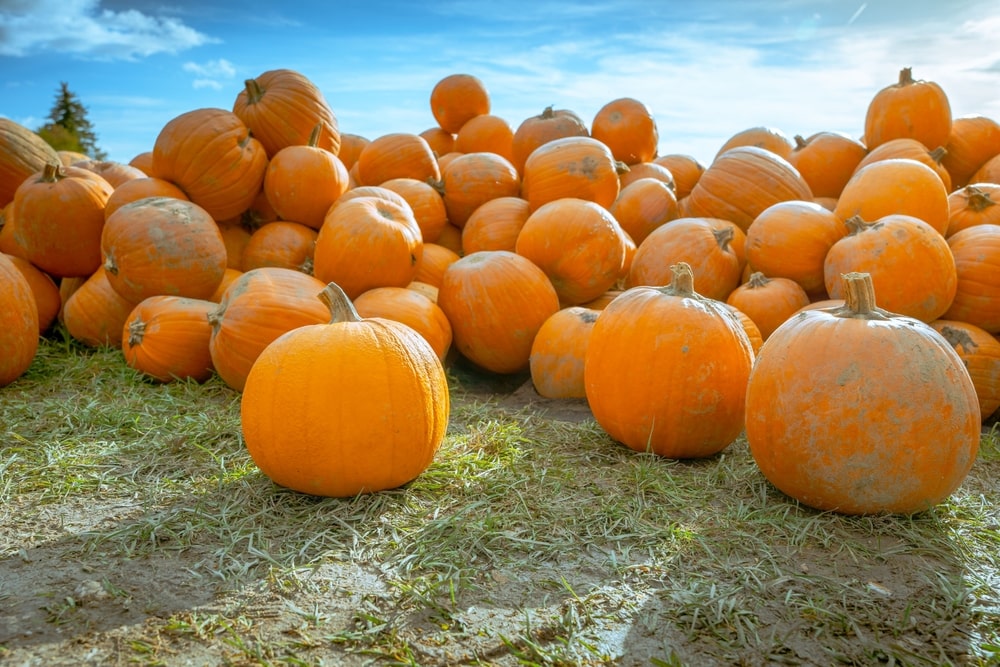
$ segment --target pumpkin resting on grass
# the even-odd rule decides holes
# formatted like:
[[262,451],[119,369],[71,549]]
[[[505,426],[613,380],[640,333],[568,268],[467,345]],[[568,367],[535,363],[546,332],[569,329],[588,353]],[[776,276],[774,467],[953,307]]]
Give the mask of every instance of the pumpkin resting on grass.
[[809,507],[848,514],[915,513],[940,503],[960,485],[976,458],[980,436],[980,408],[971,378],[953,347],[931,327],[915,319],[891,313],[877,307],[870,274],[849,272],[843,278],[846,301],[844,307],[802,311],[781,325],[762,346],[749,381],[746,402],[746,434],[752,455],[766,478],[781,491]]
[[248,376],[241,401],[242,430],[249,453],[262,472],[281,486],[312,495],[343,497],[399,487],[420,475],[431,462],[445,435],[450,407],[446,373],[434,350],[416,331],[403,324],[380,318],[361,319],[343,291],[333,282],[321,292],[321,298],[330,308],[331,322],[305,326],[286,333],[268,346],[256,361]]

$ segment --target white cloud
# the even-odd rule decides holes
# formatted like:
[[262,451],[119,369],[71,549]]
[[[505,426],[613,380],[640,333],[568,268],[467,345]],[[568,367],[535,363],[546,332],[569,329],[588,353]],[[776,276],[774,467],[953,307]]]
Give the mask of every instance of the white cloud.
[[24,57],[43,52],[63,53],[85,58],[104,60],[131,60],[159,53],[175,53],[197,46],[218,41],[184,24],[176,18],[149,15],[134,9],[122,11],[100,10],[98,0],[8,0],[0,6],[0,56]]
[[201,63],[187,62],[181,67],[185,71],[197,75],[192,84],[195,89],[210,88],[214,90],[221,90],[224,85],[224,80],[232,79],[236,74],[236,68],[227,59],[219,59]]

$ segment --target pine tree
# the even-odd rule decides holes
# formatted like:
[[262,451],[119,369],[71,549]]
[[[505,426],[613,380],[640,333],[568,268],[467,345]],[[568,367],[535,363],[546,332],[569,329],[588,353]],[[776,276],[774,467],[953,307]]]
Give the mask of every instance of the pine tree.
[[48,117],[49,122],[37,130],[38,134],[57,150],[64,150],[82,153],[96,160],[106,160],[106,153],[99,148],[93,127],[87,116],[88,111],[76,94],[70,91],[66,82],[61,82],[55,101]]

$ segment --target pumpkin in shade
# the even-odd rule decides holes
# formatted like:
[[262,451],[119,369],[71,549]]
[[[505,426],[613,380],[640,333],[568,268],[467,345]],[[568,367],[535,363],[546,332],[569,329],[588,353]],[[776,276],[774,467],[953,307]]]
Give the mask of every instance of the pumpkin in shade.
[[1000,406],[1000,340],[979,327],[969,323],[950,320],[938,319],[929,324],[948,341],[956,351],[968,370],[977,394],[982,420],[987,421]]
[[315,296],[325,285],[314,277],[295,270],[279,267],[263,267],[248,271],[237,277],[223,295],[216,309],[210,312],[208,317],[213,329],[209,344],[212,361],[217,372],[226,384],[238,391],[242,391],[250,369],[265,347],[285,332],[302,326],[325,322],[329,315],[328,310]]
[[898,81],[878,91],[870,101],[866,112],[864,134],[864,143],[870,151],[890,140],[898,138],[913,138],[930,148],[946,145],[950,136],[952,117],[948,97],[936,82],[913,79],[911,67],[900,69]]
[[314,257],[314,275],[323,283],[336,282],[352,299],[369,289],[382,286],[405,286],[414,279],[423,251],[423,243],[418,225],[408,204],[399,205],[376,197],[358,197],[331,207],[317,236]]
[[212,295],[221,281],[228,262],[226,247],[218,226],[207,212],[195,203],[170,197],[149,197],[124,205],[108,218],[102,231],[101,247],[104,258],[103,266],[113,287],[127,300],[137,303],[150,296],[163,294],[205,299]]
[[406,324],[422,335],[432,347],[440,359],[444,361],[452,342],[452,329],[450,323],[444,313],[432,298],[417,290],[410,287],[380,287],[366,291],[354,300],[354,306],[358,313],[365,318],[380,317]]
[[424,243],[421,257],[413,280],[433,285],[439,287],[444,272],[449,265],[460,259],[460,255],[449,248],[435,243]]
[[985,224],[973,226],[949,236],[948,243],[955,263],[957,278],[957,286],[954,298],[949,308],[941,317],[945,319],[957,320],[974,324],[993,334],[1000,334],[1000,225]]
[[384,181],[380,186],[398,194],[409,204],[415,219],[421,231],[421,237],[425,243],[432,243],[436,241],[449,222],[447,209],[441,193],[435,186],[426,181],[422,181],[412,178],[397,178]]
[[90,347],[98,347],[103,346],[120,347],[124,324],[137,302],[124,298],[113,288],[102,265],[70,293],[65,300],[59,317],[70,336],[76,340]]
[[160,382],[188,379],[201,382],[212,376],[213,368],[209,346],[212,328],[207,315],[218,306],[213,301],[166,295],[159,295],[146,298],[135,306],[127,318],[122,330],[122,352],[128,366]]
[[555,288],[562,304],[576,305],[592,300],[612,287],[622,275],[626,252],[624,233],[614,218],[607,210],[593,202],[574,198],[562,198],[539,207],[528,217],[517,238],[515,246],[516,253],[527,258],[544,271]]
[[24,251],[23,256],[45,272],[56,277],[90,276],[101,262],[101,234],[104,223],[103,208],[114,190],[106,180],[90,171],[74,167],[64,167],[51,162],[41,171],[28,177],[15,192],[11,214],[16,220],[14,228],[14,240]]
[[928,322],[942,316],[950,307],[957,291],[957,276],[955,260],[945,238],[920,219],[906,215],[887,215],[870,223],[855,216],[846,222],[849,232],[831,247],[824,261],[824,275],[828,297],[844,298],[842,274],[862,271],[868,273],[884,307],[892,312]]
[[772,334],[760,350],[746,391],[746,435],[753,457],[765,477],[782,492],[810,507],[847,514],[916,513],[938,504],[958,488],[976,459],[982,423],[974,385],[958,354],[944,338],[927,324],[879,308],[868,273],[848,273],[843,276],[844,307],[807,310],[793,317]]
[[491,100],[487,89],[481,80],[471,74],[455,73],[444,77],[435,84],[430,93],[430,106],[433,117],[441,128],[452,135],[457,134],[464,124],[475,116],[489,113],[491,108]]
[[245,80],[245,87],[237,96],[232,109],[234,114],[241,119],[264,148],[268,157],[272,157],[287,146],[308,144],[318,125],[319,129],[313,145],[337,155],[340,149],[341,140],[336,117],[319,88],[305,75],[289,69],[268,70],[255,78]]
[[38,311],[32,289],[28,281],[7,255],[0,253],[0,349],[4,350],[0,358],[0,387],[6,386],[22,375],[30,366],[36,354],[39,340],[39,328]]
[[596,422],[615,440],[638,452],[650,452],[669,458],[697,458],[710,456],[729,446],[743,431],[745,386],[755,357],[743,326],[725,304],[695,293],[693,274],[685,263],[674,264],[671,284],[661,287],[637,287],[627,290],[604,308],[592,330],[585,360],[585,393]]
[[308,274],[313,274],[315,242],[318,236],[317,230],[302,223],[280,220],[264,224],[250,234],[243,247],[240,256],[239,268],[244,271],[265,266],[278,266],[298,270]]
[[472,253],[451,264],[445,272],[438,293],[438,303],[452,325],[454,345],[463,356],[481,368],[496,373],[506,374],[519,372],[528,368],[531,346],[537,332],[547,318],[559,309],[559,300],[555,290],[545,273],[527,258],[509,251],[498,250]]
[[582,306],[571,306],[558,311],[548,318],[536,334],[531,350],[529,361],[530,376],[536,392],[545,398],[585,398],[584,365],[589,338],[600,311]]
[[61,306],[61,298],[58,285],[49,275],[23,258],[15,255],[5,255],[28,282],[33,295],[38,313],[39,334],[44,334],[55,321]]
[[300,492],[319,496],[346,497],[400,487],[418,477],[431,463],[445,436],[450,408],[446,372],[430,345],[412,328],[384,318],[361,318],[343,292],[333,283],[321,292],[323,301],[330,309],[330,322],[303,327],[282,336],[264,350],[250,372],[241,401],[241,427],[248,452],[260,470],[276,484]]
[[154,143],[151,176],[170,181],[182,189],[190,200],[203,208],[216,220],[224,220],[241,214],[250,207],[261,190],[268,159],[265,149],[236,114],[222,109],[200,108],[183,113],[169,121],[160,131]]
[[15,192],[22,182],[30,176],[43,170],[46,164],[59,164],[59,157],[56,151],[36,133],[24,126],[6,117],[0,117],[0,209],[14,199]]

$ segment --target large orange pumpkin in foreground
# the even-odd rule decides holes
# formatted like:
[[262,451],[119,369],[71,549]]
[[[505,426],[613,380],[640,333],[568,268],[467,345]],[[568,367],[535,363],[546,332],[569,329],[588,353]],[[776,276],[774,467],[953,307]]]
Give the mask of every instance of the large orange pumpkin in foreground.
[[241,401],[242,430],[249,453],[262,472],[279,485],[312,495],[344,497],[398,487],[416,478],[429,466],[446,433],[450,406],[446,374],[439,359],[427,341],[406,325],[380,318],[361,319],[342,290],[333,283],[320,293],[331,313],[331,322],[301,327],[278,338],[263,351],[249,374]]
[[878,308],[869,274],[853,273],[844,275],[845,306],[839,308],[806,310],[788,320],[769,337],[759,352],[746,392],[746,434],[753,457],[766,478],[782,492],[813,508],[849,514],[916,513],[941,502],[961,484],[976,458],[980,436],[980,409],[972,380],[952,346],[929,325]]
[[597,318],[586,351],[584,377],[586,397],[597,423],[614,439],[639,452],[650,452],[670,458],[696,458],[710,456],[730,445],[743,431],[745,390],[754,357],[749,339],[740,321],[724,303],[698,295],[693,288],[694,276],[689,266],[683,262],[673,266],[674,278],[668,287],[635,287],[624,292],[608,304]]

